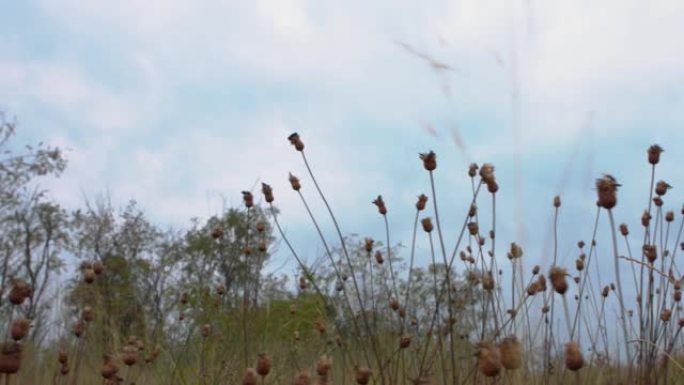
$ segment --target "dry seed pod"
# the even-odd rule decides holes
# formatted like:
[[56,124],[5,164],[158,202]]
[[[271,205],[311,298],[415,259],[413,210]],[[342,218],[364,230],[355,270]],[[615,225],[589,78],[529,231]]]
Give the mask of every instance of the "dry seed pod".
[[104,264],[101,261],[97,260],[93,262],[93,271],[94,271],[96,275],[100,275],[104,272],[105,268]]
[[115,364],[110,356],[105,356],[104,364],[103,365],[101,369],[101,374],[104,379],[111,379],[115,378],[118,371],[118,366]]
[[91,322],[93,318],[93,311],[91,306],[89,305],[85,305],[82,311],[82,319],[87,322]]
[[619,230],[622,236],[626,236],[630,233],[629,232],[627,224],[623,223],[622,222],[619,226]]
[[516,259],[521,258],[523,254],[523,250],[522,249],[516,242],[511,243],[509,254],[508,252],[509,259]]
[[295,176],[293,174],[289,173],[289,181],[293,189],[293,190],[298,191],[301,189],[301,185],[299,179]]
[[409,347],[411,343],[412,339],[411,335],[407,334],[406,334],[400,338],[399,345],[401,349],[405,349]]
[[667,190],[671,188],[673,186],[671,186],[666,182],[662,180],[661,180],[656,183],[655,188],[655,193],[660,196],[662,196],[666,194]]
[[467,225],[468,230],[470,235],[476,236],[479,232],[479,227],[477,223],[478,222],[469,222]]
[[322,335],[326,333],[327,329],[325,323],[321,320],[316,320],[314,323],[314,328],[318,333]]
[[87,268],[89,269],[85,269],[83,273],[84,281],[88,284],[92,284],[94,281],[96,277],[96,275],[93,269],[91,268]]
[[383,264],[384,261],[382,253],[380,250],[377,250],[374,255],[375,259],[378,264]]
[[258,247],[259,252],[265,252],[267,250],[267,246],[265,242],[264,241],[260,241],[258,244],[257,249]]
[[488,377],[494,377],[500,374],[502,366],[499,350],[487,343],[482,343],[478,344],[478,350],[476,354],[478,367],[482,374]]
[[522,359],[521,346],[519,340],[514,336],[510,336],[503,339],[499,345],[499,349],[501,358],[501,362],[503,367],[508,370],[515,370],[521,367],[522,363]]
[[417,211],[421,211],[424,210],[425,207],[428,200],[428,197],[424,194],[422,194],[418,196],[418,199],[416,203],[416,207]]
[[657,253],[656,246],[654,245],[644,245],[643,247],[643,251],[644,255],[651,264],[655,262],[657,258]]
[[366,252],[370,254],[371,253],[373,249],[374,241],[372,238],[365,238],[364,241],[364,248]]
[[84,332],[85,330],[85,324],[82,320],[78,320],[74,325],[73,330],[74,335],[78,338],[80,338]]
[[392,297],[389,302],[390,302],[390,307],[393,311],[397,311],[400,307],[399,301],[396,298]]
[[554,289],[557,293],[562,295],[565,294],[568,289],[568,284],[566,278],[566,274],[567,274],[565,269],[560,267],[555,266],[550,269],[549,277],[552,285]]
[[606,298],[609,294],[610,289],[609,286],[605,286],[602,290],[602,292],[601,294],[603,298]]
[[665,218],[666,222],[670,222],[674,221],[674,212],[672,211],[667,211],[665,215]]
[[311,383],[311,376],[309,372],[305,370],[298,372],[295,376],[293,383],[293,385],[310,385]]
[[424,231],[429,233],[430,232],[433,230],[433,226],[430,217],[426,217],[421,220],[422,228],[423,226]]
[[211,335],[212,331],[212,325],[208,323],[206,325],[205,323],[202,327],[201,333],[203,337],[208,337]]
[[659,145],[655,144],[649,147],[647,152],[648,158],[648,162],[653,165],[655,165],[659,162],[660,158],[660,154],[665,151]]
[[540,266],[539,265],[535,265],[533,268],[532,273],[534,275],[538,274],[540,270]]
[[272,365],[270,357],[265,353],[259,353],[258,356],[256,364],[256,371],[259,375],[263,377],[269,374]]
[[242,385],[256,385],[257,383],[257,375],[256,371],[252,368],[248,368],[243,375],[242,381]]
[[488,271],[483,274],[482,281],[483,290],[490,291],[494,289],[494,280],[491,272]]
[[474,178],[477,174],[478,166],[476,163],[472,163],[469,165],[468,174],[471,178]]
[[304,145],[301,139],[297,133],[296,132],[287,137],[289,138],[288,139],[293,146],[294,146],[297,151],[302,152],[304,148]]
[[122,358],[122,360],[125,365],[130,366],[134,365],[137,361],[138,350],[136,346],[132,345],[127,345],[123,347]]
[[322,355],[317,362],[316,367],[316,371],[318,375],[324,377],[328,375],[331,368],[332,363],[332,359],[326,355]]
[[485,163],[481,166],[479,174],[482,180],[485,184],[489,184],[495,181],[494,172],[494,166],[490,163]]
[[434,171],[436,168],[436,154],[432,151],[431,151],[427,153],[423,153],[419,154],[420,159],[423,161],[423,165],[426,170],[429,171]]
[[24,281],[20,279],[14,279],[13,282],[12,289],[10,290],[9,297],[10,302],[15,305],[21,305],[24,301],[26,299],[32,295],[32,288]]
[[58,362],[61,364],[66,364],[68,361],[68,355],[64,347],[60,347],[60,349],[58,352]]
[[541,291],[541,286],[538,281],[534,281],[529,284],[526,291],[528,296],[533,296],[536,294]]
[[30,323],[28,319],[21,318],[13,321],[11,325],[11,336],[14,341],[19,341],[25,337],[30,327]]
[[553,200],[553,206],[557,208],[561,206],[561,201],[560,196],[556,195]]
[[584,260],[582,259],[577,259],[576,262],[576,270],[578,271],[582,271],[584,268]]
[[266,227],[264,222],[260,221],[256,223],[255,227],[257,231],[258,232],[260,233],[265,231]]
[[305,290],[308,288],[308,283],[305,277],[304,276],[300,276],[299,281],[299,286],[300,290],[304,291]]
[[246,208],[250,208],[253,207],[253,196],[251,192],[249,191],[242,191],[243,198],[243,202],[244,202]]
[[387,209],[381,195],[378,195],[378,196],[372,203],[377,206],[378,210],[381,215],[386,215],[387,213]]
[[264,196],[265,201],[268,203],[272,203],[274,199],[274,198],[271,186],[265,183],[262,183],[262,193]]
[[69,369],[68,364],[62,364],[60,367],[60,373],[64,376],[65,376],[69,373]]
[[18,372],[20,368],[22,359],[22,347],[19,343],[15,342],[5,342],[0,344],[0,373],[3,373],[7,375],[14,374]]
[[584,366],[584,362],[582,354],[579,348],[579,345],[575,342],[571,341],[565,344],[565,364],[567,369],[573,371],[578,371]]
[[211,236],[213,239],[217,239],[221,237],[222,237],[223,233],[222,227],[218,224],[214,226],[211,231]]
[[641,222],[643,227],[648,227],[650,223],[651,216],[649,212],[646,210],[644,210],[644,211],[641,218]]
[[662,310],[660,316],[661,321],[666,322],[667,322],[670,320],[672,312],[672,310],[666,308]]
[[617,200],[617,189],[620,185],[613,176],[607,174],[602,177],[596,180],[596,187],[598,196],[598,200],[597,202],[598,206],[609,210],[616,206]]
[[189,297],[188,293],[186,292],[182,292],[180,298],[180,302],[182,305],[186,305],[188,303]]
[[368,367],[356,367],[355,371],[355,375],[356,383],[360,385],[365,385],[369,383],[371,376],[372,372],[371,371]]

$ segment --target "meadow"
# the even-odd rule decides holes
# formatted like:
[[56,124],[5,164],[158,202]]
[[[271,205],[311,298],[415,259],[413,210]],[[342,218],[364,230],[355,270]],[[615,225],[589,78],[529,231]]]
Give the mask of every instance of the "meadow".
[[[684,384],[682,278],[676,257],[683,251],[684,205],[668,201],[671,186],[658,173],[658,165],[668,160],[660,145],[646,146],[641,161],[624,167],[649,167],[652,176],[639,187],[649,194],[638,228],[629,228],[614,217],[622,186],[612,175],[596,175],[595,191],[587,191],[586,203],[596,207],[595,222],[584,224],[593,237],[576,241],[574,264],[560,265],[557,248],[563,233],[557,223],[563,207],[563,196],[544,202],[553,218],[550,263],[542,266],[527,263],[523,244],[497,242],[497,198],[499,191],[494,164],[473,164],[461,171],[440,163],[432,150],[415,157],[429,179],[424,191],[417,191],[409,246],[401,251],[393,244],[390,209],[380,195],[369,206],[384,225],[384,239],[349,236],[350,229],[341,229],[335,213],[306,156],[304,139],[295,133],[282,142],[300,154],[309,175],[288,175],[292,191],[276,191],[262,183],[260,194],[243,190],[243,205],[194,225],[184,233],[165,233],[148,223],[133,202],[120,215],[104,202],[91,202],[85,210],[69,213],[32,195],[23,218],[15,200],[5,199],[3,213],[17,221],[4,233],[1,308],[5,336],[0,353],[0,370],[5,384],[174,384],[193,385],[244,384],[382,384]],[[325,252],[314,264],[307,262],[286,232],[276,205],[278,194],[297,194],[302,203],[298,215],[307,217]],[[462,204],[459,229],[443,229],[439,202],[450,198],[436,195],[440,170],[461,174],[472,198]],[[16,196],[24,196],[30,178],[63,170],[60,153],[35,149],[23,164],[4,163],[4,169],[23,170],[29,176],[17,183]],[[296,281],[291,284],[261,272],[275,245],[299,267]],[[416,264],[417,242],[427,241],[429,265]],[[608,239],[596,239],[598,224],[610,227]],[[610,260],[596,260],[599,246],[610,252]],[[310,197],[321,201],[326,210],[313,212]],[[325,220],[333,222],[333,239],[320,226]],[[72,270],[62,256],[66,252],[78,262]],[[626,286],[637,292],[636,298],[626,295]],[[10,184],[9,173],[3,175],[3,183]]]

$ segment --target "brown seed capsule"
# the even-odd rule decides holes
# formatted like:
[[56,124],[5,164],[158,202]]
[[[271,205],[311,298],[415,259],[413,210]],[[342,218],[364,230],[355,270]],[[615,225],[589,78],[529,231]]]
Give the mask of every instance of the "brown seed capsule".
[[369,383],[371,376],[372,372],[371,371],[368,367],[356,367],[355,374],[356,383],[360,385],[365,385]]
[[666,322],[667,322],[670,320],[672,312],[672,310],[666,308],[662,310],[660,316],[661,321]]
[[489,193],[495,194],[499,189],[498,183],[496,181],[493,181],[486,183],[487,189]]
[[83,274],[84,280],[87,284],[92,284],[94,281],[96,277],[96,275],[93,269],[91,268],[87,268],[89,269],[84,270]]
[[266,228],[266,224],[262,221],[258,221],[255,226],[256,230],[260,233],[264,232]]
[[327,329],[326,325],[325,324],[322,320],[316,320],[314,323],[314,328],[318,333],[322,335],[326,333]]
[[294,146],[297,151],[303,151],[304,147],[304,145],[299,135],[295,132],[288,136],[288,139],[293,146]]
[[311,383],[311,376],[309,372],[305,370],[298,372],[295,376],[293,383],[293,385],[310,385]]
[[262,183],[262,193],[264,196],[265,201],[268,203],[272,203],[274,200],[274,198],[271,186],[265,183]]
[[557,293],[562,295],[566,292],[568,288],[568,284],[566,278],[567,273],[565,269],[560,267],[555,266],[550,269],[549,276],[552,285],[554,289]]
[[665,215],[665,218],[666,222],[672,222],[674,219],[674,215],[673,211],[667,211]]
[[219,226],[218,224],[214,226],[211,231],[211,237],[214,239],[218,239],[223,235],[223,231],[220,225]]
[[89,305],[87,305],[83,308],[81,316],[83,320],[87,322],[91,322],[93,318],[93,310],[91,306]]
[[430,217],[426,217],[421,220],[421,223],[424,231],[429,233],[430,232],[433,230],[433,226]]
[[257,383],[257,375],[256,371],[252,368],[247,368],[244,374],[243,375],[242,381],[242,385],[256,385]]
[[484,163],[481,167],[479,173],[483,183],[488,184],[495,182],[494,171],[494,166],[490,163]]
[[655,165],[659,162],[660,158],[660,154],[665,151],[658,145],[656,144],[649,146],[647,153],[648,155],[648,162],[653,165]]
[[540,285],[542,293],[543,292],[545,292],[547,288],[546,279],[546,277],[542,274],[538,277],[537,281]]
[[249,208],[253,207],[253,196],[251,192],[249,191],[242,191],[243,199],[243,201],[245,205],[245,207]]
[[656,246],[654,245],[644,245],[643,248],[643,253],[644,255],[650,263],[654,263],[656,261],[657,257],[657,253]]
[[127,345],[123,347],[122,358],[122,360],[125,365],[130,366],[134,365],[137,361],[138,351],[137,347],[133,345]]
[[470,234],[474,236],[478,234],[479,230],[479,226],[478,226],[477,222],[469,222],[467,225],[468,230]]
[[678,326],[681,328],[684,327],[684,317],[683,317],[681,318],[680,318],[678,322]]
[[522,364],[522,360],[521,345],[516,336],[510,336],[503,339],[499,345],[499,349],[501,358],[501,362],[503,367],[508,370],[515,370],[520,368]]
[[513,242],[512,244],[511,242],[510,250],[508,254],[509,255],[509,259],[516,259],[521,258],[523,254],[523,250],[522,249],[517,243]]
[[68,361],[68,355],[64,347],[60,347],[60,349],[58,352],[58,362],[61,364],[66,364]]
[[673,294],[673,300],[676,302],[680,302],[682,298],[682,294],[681,290],[675,290]]
[[73,332],[76,337],[79,338],[81,337],[85,330],[85,324],[82,320],[78,320],[74,325],[73,328]]
[[376,205],[380,214],[382,215],[386,215],[387,213],[387,209],[381,195],[378,195],[378,196],[372,203]]
[[502,366],[499,350],[487,343],[482,343],[478,344],[478,349],[476,353],[478,368],[482,374],[488,377],[493,377],[498,376],[501,370]]
[[102,261],[97,260],[93,262],[93,271],[94,271],[96,275],[100,275],[104,272],[105,268],[105,267]]
[[375,260],[380,266],[385,261],[382,257],[382,252],[379,250],[378,249],[375,253]]
[[613,176],[607,174],[602,177],[596,180],[596,186],[598,197],[597,205],[601,207],[609,210],[616,206],[617,200],[617,189],[620,185]]
[[561,205],[561,201],[560,196],[556,195],[553,200],[553,205],[554,207],[559,208]]
[[621,223],[619,226],[619,230],[621,234],[621,235],[626,236],[630,233],[629,232],[627,225],[625,223]]
[[269,374],[272,365],[270,357],[265,353],[259,353],[258,356],[256,364],[256,371],[259,375],[263,377]]
[[651,217],[650,213],[646,210],[644,210],[644,211],[641,218],[641,222],[642,226],[647,227],[649,226],[650,221]]
[[426,204],[428,200],[428,197],[424,194],[422,194],[418,196],[418,199],[416,203],[416,207],[417,211],[421,211],[425,209]]
[[68,364],[62,364],[60,367],[60,373],[64,376],[66,376],[69,372],[69,368]]
[[0,344],[0,372],[8,375],[17,373],[20,369],[22,357],[22,345],[16,342],[4,342]]
[[11,336],[14,341],[19,341],[25,337],[30,327],[30,323],[28,319],[22,318],[13,321],[11,325],[10,331]]
[[263,252],[267,251],[267,246],[265,241],[259,241],[257,247],[259,251],[263,253]]
[[475,163],[471,163],[469,166],[468,171],[468,175],[472,178],[473,178],[477,175],[478,165]]
[[662,196],[666,194],[667,190],[671,188],[671,186],[666,182],[662,180],[661,180],[656,183],[655,188],[655,192],[658,196]]
[[324,377],[328,376],[329,373],[331,368],[332,363],[332,359],[326,355],[322,355],[317,362],[316,367],[316,371],[319,376]]
[[293,190],[298,191],[300,190],[301,186],[299,179],[295,176],[293,174],[289,173],[289,181],[293,189]]
[[533,268],[532,273],[534,275],[538,274],[540,270],[540,266],[539,265],[535,265]]
[[576,262],[576,268],[578,271],[582,271],[584,268],[584,260],[582,259],[577,259]]
[[534,281],[529,284],[526,290],[528,295],[529,296],[533,296],[539,292],[541,291],[541,287],[538,281]]
[[304,276],[300,276],[299,281],[299,286],[300,290],[304,291],[305,290],[308,288],[308,282]]
[[577,243],[578,248],[582,249],[585,245],[585,242],[581,240]]
[[565,364],[567,369],[573,371],[579,370],[584,366],[584,362],[582,354],[579,348],[579,345],[575,342],[571,341],[565,344]]
[[398,311],[398,313],[399,317],[403,319],[406,315],[406,309],[404,307],[400,307]]
[[428,171],[434,171],[436,168],[436,154],[432,151],[431,151],[427,153],[421,153],[419,156],[423,163],[424,168]]
[[662,207],[663,203],[663,201],[661,197],[659,196],[657,196],[653,198],[653,203],[654,201],[655,206],[660,207]]
[[411,335],[407,334],[404,334],[400,339],[399,343],[400,349],[405,349],[409,347],[411,343],[412,339]]
[[371,253],[373,249],[374,241],[372,238],[365,238],[364,241],[364,248],[367,253]]
[[483,274],[482,279],[482,285],[484,290],[487,291],[492,291],[494,288],[494,280],[491,272],[489,271],[488,271]]
[[252,251],[252,248],[249,246],[245,246],[243,250],[245,256],[247,256],[251,255]]
[[103,366],[101,369],[101,374],[103,378],[108,379],[112,379],[116,377],[116,373],[118,372],[118,367],[114,362],[110,356],[105,356],[105,358]]
[[207,337],[211,335],[212,331],[212,325],[208,323],[207,323],[202,326],[201,333],[203,337]]
[[605,286],[602,290],[603,291],[601,293],[602,297],[606,298],[609,294],[610,289],[609,286]]
[[391,298],[390,299],[390,309],[394,310],[392,311],[397,311],[400,307],[399,301],[395,298],[393,297]]

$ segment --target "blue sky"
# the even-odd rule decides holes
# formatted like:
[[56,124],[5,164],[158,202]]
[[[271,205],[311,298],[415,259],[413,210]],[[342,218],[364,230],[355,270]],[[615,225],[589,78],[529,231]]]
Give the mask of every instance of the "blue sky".
[[18,142],[45,141],[68,149],[69,167],[61,179],[43,182],[68,207],[80,207],[84,198],[108,191],[117,206],[134,197],[157,224],[183,227],[190,218],[216,214],[224,204],[240,205],[240,191],[263,181],[272,185],[287,228],[305,255],[314,255],[320,248],[287,181],[288,171],[301,175],[307,195],[314,197],[300,160],[285,139],[289,133],[298,130],[306,144],[309,156],[346,232],[382,237],[382,223],[370,201],[382,193],[390,209],[394,239],[408,244],[414,199],[429,186],[416,154],[432,149],[438,154],[437,182],[444,225],[451,240],[468,203],[469,185],[465,173],[469,161],[495,163],[501,189],[499,201],[500,255],[509,241],[518,240],[534,260],[548,261],[547,245],[552,196],[563,195],[561,253],[571,262],[576,240],[589,238],[595,206],[593,179],[607,171],[624,184],[616,217],[636,227],[648,194],[645,148],[659,142],[666,150],[658,175],[674,185],[666,204],[678,211],[682,201],[684,127],[684,3],[675,0],[647,1],[432,1],[324,2],[299,0],[186,2],[177,0],[111,1],[5,1],[0,26],[0,106],[19,121]]

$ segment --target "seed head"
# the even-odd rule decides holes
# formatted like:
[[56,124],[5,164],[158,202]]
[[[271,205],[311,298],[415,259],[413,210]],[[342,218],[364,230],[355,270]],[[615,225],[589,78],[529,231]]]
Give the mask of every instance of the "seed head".
[[322,355],[317,362],[316,367],[316,371],[319,376],[323,377],[327,377],[330,371],[332,363],[332,359],[328,356],[326,355]]
[[265,201],[268,203],[272,203],[274,199],[274,198],[271,186],[265,183],[262,183],[262,193],[264,196]]
[[510,250],[508,254],[509,259],[517,259],[523,256],[523,251],[522,249],[517,243],[513,242],[512,244],[511,242]]
[[383,264],[384,261],[382,253],[380,250],[377,250],[374,255],[375,258],[377,263],[379,264]]
[[310,385],[311,383],[311,376],[309,372],[305,370],[298,372],[295,377],[293,383],[293,385]]
[[478,165],[475,163],[471,163],[469,166],[468,171],[468,175],[472,178],[473,178],[477,175]]
[[601,178],[596,179],[596,186],[598,197],[597,205],[601,207],[609,210],[616,206],[617,200],[617,189],[620,185],[613,176],[606,174]]
[[672,222],[674,219],[674,212],[672,211],[667,211],[665,215],[665,218],[666,222]]
[[93,269],[92,268],[88,268],[84,270],[83,274],[84,280],[87,284],[91,284],[95,281],[96,275]]
[[387,209],[381,195],[378,195],[378,196],[372,203],[376,205],[380,214],[382,215],[386,215],[387,213]]
[[293,190],[298,191],[300,190],[301,186],[299,179],[291,173],[289,173],[289,181],[293,189]]
[[478,349],[476,353],[478,368],[486,377],[493,377],[498,376],[501,370],[502,366],[499,350],[487,343],[482,342],[478,344]]
[[492,291],[494,288],[494,280],[491,272],[489,271],[488,271],[483,274],[482,281],[482,285],[484,290],[487,291]]
[[293,146],[294,146],[297,151],[303,151],[304,147],[304,145],[299,135],[296,132],[291,134],[288,138],[288,139]]
[[428,171],[434,171],[436,168],[436,154],[432,151],[431,151],[427,153],[421,153],[419,156],[423,163],[424,168]]
[[131,366],[133,365],[137,362],[138,350],[136,346],[130,344],[123,347],[122,359],[123,363],[127,366]]
[[416,209],[419,211],[425,210],[424,209],[428,200],[428,197],[424,194],[422,194],[418,196],[418,199],[416,203]]
[[97,260],[93,262],[93,271],[94,271],[96,275],[100,275],[104,272],[105,268],[105,267],[102,261],[98,260]]
[[671,309],[666,308],[661,311],[660,318],[662,322],[667,322],[669,321],[671,317],[672,311]]
[[364,248],[366,252],[370,254],[372,252],[374,244],[374,240],[371,238],[365,238],[364,241]]
[[660,158],[660,154],[665,151],[658,145],[656,144],[649,146],[647,153],[648,155],[648,162],[653,165],[655,165],[659,162]]
[[28,319],[21,318],[13,321],[11,327],[11,336],[14,341],[19,341],[25,337],[30,327],[30,323]]
[[405,334],[400,338],[399,345],[400,349],[405,349],[409,347],[411,343],[412,339],[411,335],[407,334]]
[[566,278],[567,273],[566,269],[556,266],[555,266],[550,269],[549,276],[552,285],[555,291],[559,294],[563,295],[568,289],[568,284]]
[[81,315],[82,319],[86,322],[91,322],[93,318],[93,310],[91,306],[90,305],[86,305],[82,310],[82,314]]
[[426,217],[421,220],[421,222],[422,226],[425,232],[430,232],[433,230],[433,226],[430,217]]
[[652,265],[656,260],[657,258],[657,253],[656,246],[654,245],[644,245],[643,248],[643,254]]
[[259,353],[258,356],[256,364],[256,371],[260,376],[264,377],[269,374],[272,364],[270,357],[265,353]]
[[251,192],[249,191],[242,191],[243,199],[243,201],[246,207],[249,208],[253,207],[253,196]]
[[565,364],[567,369],[573,371],[577,371],[581,369],[584,365],[584,361],[578,343],[571,341],[565,344]]
[[211,231],[211,236],[213,239],[217,239],[221,238],[223,234],[223,230],[221,226],[218,224],[214,226]]
[[662,180],[661,180],[656,183],[655,188],[655,192],[658,196],[662,196],[666,194],[667,190],[673,187],[666,182]]
[[520,368],[522,364],[522,359],[521,346],[516,336],[512,335],[503,339],[499,345],[499,349],[501,357],[501,362],[503,367],[508,370],[515,370]]
[[247,368],[244,374],[243,375],[242,381],[242,385],[256,385],[257,383],[257,375],[256,371],[252,368]]
[[30,286],[24,281],[20,279],[14,279],[12,287],[9,294],[9,301],[14,305],[21,305],[24,301],[26,299],[32,295],[32,290]]
[[619,230],[621,234],[621,235],[626,236],[630,233],[629,232],[627,224],[623,223],[622,222],[619,226]]
[[369,383],[371,376],[372,372],[371,371],[368,367],[356,367],[355,374],[356,383],[359,385],[366,385]]
[[561,205],[561,201],[560,196],[556,195],[553,200],[553,205],[554,207],[559,208]]

